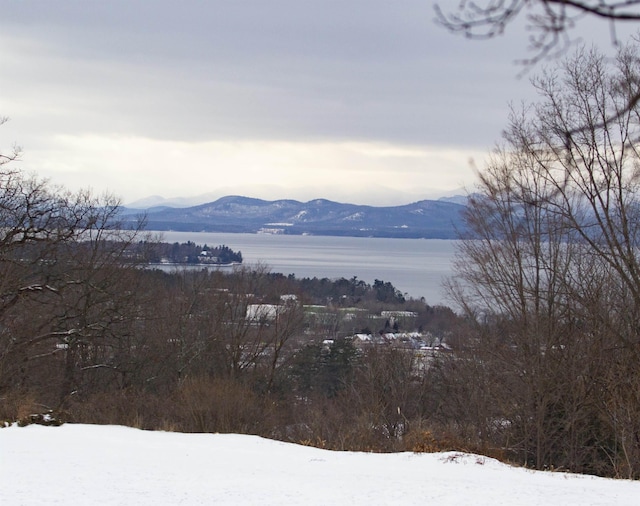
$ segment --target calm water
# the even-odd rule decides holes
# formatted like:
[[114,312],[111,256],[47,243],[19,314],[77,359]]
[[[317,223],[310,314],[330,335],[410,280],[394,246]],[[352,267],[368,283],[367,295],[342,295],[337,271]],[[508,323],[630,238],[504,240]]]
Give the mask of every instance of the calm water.
[[245,265],[264,264],[273,272],[288,274],[292,273],[297,277],[358,278],[371,284],[377,279],[391,282],[396,288],[414,298],[424,297],[428,303],[433,305],[447,303],[441,285],[443,279],[450,274],[455,242],[446,240],[363,238],[341,237],[210,233],[198,232],[162,232],[163,240],[170,243],[191,241],[197,244],[206,244],[213,246],[225,244],[233,250],[242,252]]

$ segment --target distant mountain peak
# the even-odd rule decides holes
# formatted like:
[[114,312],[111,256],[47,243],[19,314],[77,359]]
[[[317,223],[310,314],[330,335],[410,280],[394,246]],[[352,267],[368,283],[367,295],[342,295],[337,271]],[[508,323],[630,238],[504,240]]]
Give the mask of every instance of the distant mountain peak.
[[258,233],[268,229],[273,233],[293,234],[422,238],[452,238],[456,236],[455,230],[462,228],[461,212],[465,207],[454,202],[434,200],[423,200],[406,205],[381,207],[339,203],[326,199],[316,199],[305,202],[293,200],[279,200],[271,201],[235,195],[230,195],[205,204],[178,209],[166,207],[147,209],[147,229],[160,230]]

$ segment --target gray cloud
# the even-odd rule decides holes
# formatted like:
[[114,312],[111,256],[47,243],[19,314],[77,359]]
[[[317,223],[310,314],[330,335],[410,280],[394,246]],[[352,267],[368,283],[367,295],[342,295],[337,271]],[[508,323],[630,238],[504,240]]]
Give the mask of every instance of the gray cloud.
[[[108,2],[83,0],[35,1],[7,0],[2,8],[3,28],[0,37],[0,114],[12,116],[10,135],[37,156],[38,163],[46,167],[58,166],[52,161],[76,158],[85,164],[93,156],[101,172],[112,170],[105,161],[104,142],[97,143],[96,154],[88,146],[79,156],[66,152],[58,137],[142,138],[168,142],[273,141],[312,143],[366,142],[479,151],[491,149],[507,119],[509,101],[533,96],[526,79],[515,78],[520,69],[512,63],[526,55],[526,34],[518,33],[519,26],[510,27],[507,36],[491,41],[470,41],[451,35],[433,23],[433,2],[421,0],[208,0],[113,0]],[[95,179],[94,173],[87,173],[76,180]],[[405,166],[412,163],[400,157],[396,163]],[[439,167],[425,167],[437,176]],[[428,162],[419,160],[415,173]],[[384,179],[380,167],[375,178]],[[198,151],[198,160],[208,157]],[[7,127],[0,134],[7,139]]]
[[[491,49],[451,36],[433,24],[429,1],[236,1],[201,2],[192,0],[179,2],[155,1],[67,2],[12,2],[3,14],[8,35],[39,40],[44,59],[31,77],[53,100],[73,102],[65,109],[72,114],[78,101],[92,104],[81,112],[86,117],[77,119],[84,129],[130,128],[155,137],[192,138],[259,137],[321,139],[371,139],[410,142],[486,145],[504,122],[507,98],[516,88],[512,61],[516,54],[506,52],[503,44],[491,43]],[[117,113],[120,117],[106,118],[106,113]],[[91,107],[102,122],[92,118]]]

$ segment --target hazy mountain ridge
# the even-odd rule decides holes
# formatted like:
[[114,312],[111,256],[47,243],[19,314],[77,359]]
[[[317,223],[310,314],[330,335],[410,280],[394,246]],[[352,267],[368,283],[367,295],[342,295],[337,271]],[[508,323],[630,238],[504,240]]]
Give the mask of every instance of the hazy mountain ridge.
[[[259,199],[274,201],[283,199],[275,195],[291,195],[291,191],[276,185],[243,185],[243,187],[227,187],[214,191],[186,197],[174,197],[168,198],[158,195],[152,195],[136,200],[125,203],[125,207],[137,209],[145,209],[161,207],[172,208],[180,208],[193,207],[212,202],[230,195],[253,195]],[[422,200],[448,200],[458,203],[465,203],[467,191],[464,187],[449,190],[427,189],[421,188],[420,192],[413,193],[395,190],[382,186],[375,186],[367,189],[366,200],[362,205],[371,205],[383,207],[395,206],[410,202],[414,202]],[[351,202],[355,200],[361,200],[364,196],[355,194],[347,188],[321,187],[314,186],[312,187],[300,187],[295,190],[296,200],[304,202],[316,200],[318,194],[331,195],[335,202]],[[462,202],[456,202],[459,198]]]
[[[422,238],[437,238],[448,239],[456,237],[456,231],[462,227],[461,213],[465,207],[457,203],[440,200],[423,200],[406,205],[381,207],[334,202],[326,199],[317,199],[306,202],[286,199],[271,201],[240,196],[227,196],[213,202],[185,208],[156,207],[145,210],[147,217],[147,228],[151,230],[167,230],[254,233],[260,232],[294,234]],[[140,210],[125,209],[125,214],[134,214]]]

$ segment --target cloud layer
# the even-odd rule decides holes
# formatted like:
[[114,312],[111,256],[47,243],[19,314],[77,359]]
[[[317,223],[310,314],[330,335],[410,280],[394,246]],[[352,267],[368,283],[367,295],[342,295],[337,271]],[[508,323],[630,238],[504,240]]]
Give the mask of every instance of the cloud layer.
[[[16,141],[25,147],[23,166],[71,187],[91,186],[100,191],[108,189],[130,200],[154,193],[170,197],[233,188],[272,188],[260,197],[320,197],[319,191],[341,190],[355,202],[365,203],[388,186],[390,201],[424,196],[432,189],[456,188],[473,180],[468,158],[480,159],[498,139],[506,120],[509,101],[532,96],[526,80],[517,80],[514,60],[524,55],[526,40],[520,34],[487,42],[469,41],[453,36],[434,24],[432,2],[372,0],[277,0],[199,1],[135,0],[103,2],[57,1],[10,1],[3,9],[3,29],[0,35],[0,112],[13,120],[0,130],[0,147]],[[282,195],[268,195],[277,187]]]

